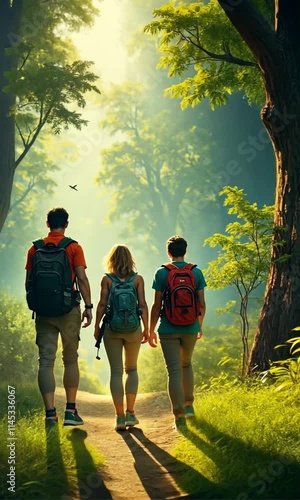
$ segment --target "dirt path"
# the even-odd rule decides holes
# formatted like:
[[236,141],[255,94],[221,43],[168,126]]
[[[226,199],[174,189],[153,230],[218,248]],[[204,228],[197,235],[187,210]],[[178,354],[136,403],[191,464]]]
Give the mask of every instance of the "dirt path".
[[[93,496],[80,496],[80,498],[111,498],[115,500],[142,500],[146,499],[157,500],[176,499],[185,495],[176,484],[174,475],[180,474],[180,463],[170,456],[168,451],[180,437],[173,428],[173,419],[170,409],[169,401],[165,393],[139,394],[136,403],[136,411],[140,424],[129,431],[117,432],[113,429],[114,421],[114,411],[110,396],[101,396],[79,391],[77,399],[77,404],[85,425],[76,429],[81,429],[87,433],[86,442],[92,444],[102,455],[105,459],[105,465],[101,473],[105,489]],[[57,388],[57,406],[64,406],[64,391]]]

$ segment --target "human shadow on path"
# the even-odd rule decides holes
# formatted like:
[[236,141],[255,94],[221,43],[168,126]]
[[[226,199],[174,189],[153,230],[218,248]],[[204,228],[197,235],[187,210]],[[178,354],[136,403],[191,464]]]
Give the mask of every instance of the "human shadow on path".
[[156,500],[169,498],[176,499],[183,498],[180,489],[176,487],[179,475],[183,473],[188,474],[198,475],[201,486],[201,499],[218,499],[223,497],[219,495],[212,483],[194,469],[182,462],[176,459],[145,436],[142,430],[138,428],[132,428],[128,432],[120,433],[131,452],[135,461],[134,466],[143,486],[149,497]]
[[[199,450],[213,461],[218,469],[218,483],[224,494],[224,498],[231,498],[243,500],[250,499],[290,499],[299,500],[300,496],[299,476],[300,472],[300,465],[296,460],[287,458],[279,453],[271,453],[240,439],[219,430],[205,420],[195,420],[197,427],[206,438],[202,439],[193,429],[189,428],[184,434],[185,438],[190,440]],[[198,499],[202,497],[200,491],[182,498]]]
[[60,438],[60,430],[59,425],[56,425],[45,429],[46,437],[46,451],[47,469],[47,473],[43,487],[44,492],[51,491],[55,498],[59,498],[66,494],[68,490],[68,480],[62,456]]
[[84,442],[87,437],[87,431],[76,428],[72,429],[68,437],[72,444],[76,465],[78,486],[80,497],[78,498],[88,500],[111,499],[112,497],[109,491],[105,485],[101,476],[98,471],[93,459]]

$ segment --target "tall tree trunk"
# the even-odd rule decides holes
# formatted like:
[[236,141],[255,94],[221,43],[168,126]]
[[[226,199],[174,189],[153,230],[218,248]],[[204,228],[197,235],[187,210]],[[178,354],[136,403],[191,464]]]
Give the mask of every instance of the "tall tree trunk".
[[262,119],[270,135],[274,149],[276,161],[276,190],[274,220],[275,228],[271,254],[272,260],[263,304],[256,334],[250,355],[249,364],[249,373],[256,369],[261,370],[268,368],[269,361],[286,357],[289,353],[287,349],[274,349],[275,346],[296,335],[292,329],[300,325],[300,163],[300,67],[299,6],[296,13],[291,7],[288,2],[277,2],[277,35],[282,47],[276,64],[269,68],[265,76],[266,92],[266,105],[262,111]]
[[20,19],[22,7],[22,0],[16,0],[11,4],[10,0],[1,0],[0,11],[0,233],[2,229],[9,211],[12,188],[15,168],[15,126],[14,117],[10,116],[10,112],[16,101],[16,97],[13,94],[4,92],[3,89],[7,83],[5,73],[6,72],[16,68],[17,62],[15,55],[7,55],[6,51],[11,47],[11,40],[15,40],[19,32]]
[[[269,366],[269,361],[278,358],[283,353],[273,348],[278,344],[284,342],[293,335],[292,329],[300,324],[300,241],[298,237],[300,229],[300,4],[299,0],[274,0],[276,25],[272,28],[251,0],[236,1],[232,0],[219,0],[220,5],[231,22],[236,28],[252,52],[260,68],[266,91],[266,104],[262,111],[262,119],[269,133],[273,145],[276,162],[276,193],[274,219],[275,227],[271,253],[272,260],[263,305],[253,346],[250,354],[248,372],[252,373],[254,369],[263,370]],[[285,261],[284,256],[288,257]]]

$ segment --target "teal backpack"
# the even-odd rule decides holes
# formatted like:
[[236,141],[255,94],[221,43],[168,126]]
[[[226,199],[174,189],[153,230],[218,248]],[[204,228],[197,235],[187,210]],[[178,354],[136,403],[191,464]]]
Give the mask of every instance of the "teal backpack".
[[112,283],[109,295],[107,311],[106,312],[109,326],[113,331],[120,332],[133,332],[139,328],[140,324],[141,311],[138,306],[137,290],[133,282],[137,274],[136,272],[124,281],[121,281],[118,277],[111,273],[105,273],[112,281]]

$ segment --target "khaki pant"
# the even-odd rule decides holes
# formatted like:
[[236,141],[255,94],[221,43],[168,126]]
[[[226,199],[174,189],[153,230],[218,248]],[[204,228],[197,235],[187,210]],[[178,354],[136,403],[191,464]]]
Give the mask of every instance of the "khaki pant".
[[45,317],[37,316],[35,324],[37,333],[36,337],[36,341],[39,351],[39,359],[38,382],[41,393],[46,394],[55,390],[54,366],[58,344],[58,336],[60,332],[62,343],[62,355],[64,366],[64,375],[63,379],[64,387],[78,387],[79,381],[78,356],[78,349],[80,337],[81,317],[81,313],[79,307],[74,307],[70,312],[62,316],[56,317]]
[[[110,389],[113,399],[116,404],[122,404],[124,395],[123,374],[125,369],[126,376],[125,385],[125,393],[130,394],[137,394],[138,386],[138,381],[137,362],[139,351],[141,346],[142,334],[141,328],[138,328],[134,333],[126,333],[115,332],[106,327],[103,340],[108,359],[110,366]],[[124,353],[124,367],[123,364],[123,351]]]
[[197,339],[197,333],[170,333],[168,334],[159,334],[159,337],[168,374],[168,392],[174,416],[184,415],[184,403],[193,403],[194,399],[193,390],[194,392],[194,378],[192,364],[192,356]]

